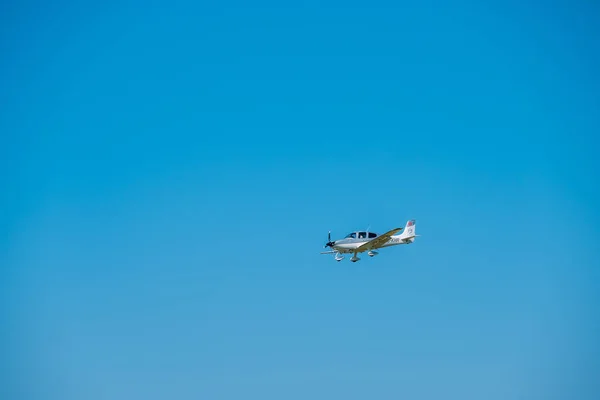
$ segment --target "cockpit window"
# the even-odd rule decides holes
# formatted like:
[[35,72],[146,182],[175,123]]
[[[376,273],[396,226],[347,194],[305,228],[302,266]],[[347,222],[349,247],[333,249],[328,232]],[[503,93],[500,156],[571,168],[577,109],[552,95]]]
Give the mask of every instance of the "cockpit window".
[[358,234],[358,238],[361,239],[367,238],[366,237],[366,232],[359,232]]
[[356,233],[355,234],[354,232],[349,234],[345,237],[348,238],[356,238]]
[[378,235],[375,233],[369,232],[368,235],[369,238],[374,238]]

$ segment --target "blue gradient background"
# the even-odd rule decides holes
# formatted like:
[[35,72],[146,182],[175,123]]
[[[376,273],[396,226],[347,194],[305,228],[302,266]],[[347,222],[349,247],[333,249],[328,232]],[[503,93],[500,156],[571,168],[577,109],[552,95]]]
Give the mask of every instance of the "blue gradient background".
[[[73,2],[22,1],[0,4],[0,157],[1,185],[0,210],[0,397],[4,399],[330,399],[598,399],[600,395],[599,151],[600,113],[600,60],[599,9],[592,1],[532,2],[305,2],[291,7],[279,2],[115,2],[96,7]],[[389,249],[355,264],[319,255],[329,229],[337,237],[369,226],[378,233],[403,224],[414,217],[421,236],[414,245]]]

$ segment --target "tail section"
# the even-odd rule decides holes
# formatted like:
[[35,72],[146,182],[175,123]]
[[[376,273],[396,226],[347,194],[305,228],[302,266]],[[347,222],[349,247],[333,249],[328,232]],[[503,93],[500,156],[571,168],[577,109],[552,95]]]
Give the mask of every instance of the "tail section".
[[414,220],[409,220],[401,234],[399,235],[401,239],[410,239],[416,237],[416,221]]

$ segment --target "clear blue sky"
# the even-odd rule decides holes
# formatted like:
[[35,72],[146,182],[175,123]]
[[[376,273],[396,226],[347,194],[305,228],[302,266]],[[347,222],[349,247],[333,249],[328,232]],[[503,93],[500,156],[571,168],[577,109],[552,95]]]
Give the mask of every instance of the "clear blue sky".
[[[599,10],[592,1],[520,2],[306,2],[292,7],[280,2],[116,2],[99,6],[31,0],[0,5],[0,174],[0,397],[7,399],[458,399],[598,399],[600,368],[599,182],[600,82]],[[355,264],[319,255],[329,229],[335,237],[369,227],[378,233],[403,224],[414,217],[421,236],[414,245],[389,249]]]

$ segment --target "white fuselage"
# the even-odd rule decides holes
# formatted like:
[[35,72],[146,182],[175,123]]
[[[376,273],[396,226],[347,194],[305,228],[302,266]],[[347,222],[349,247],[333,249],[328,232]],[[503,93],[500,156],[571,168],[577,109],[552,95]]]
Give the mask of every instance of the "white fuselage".
[[[366,243],[372,239],[362,239],[344,238],[346,239],[337,240],[332,247],[332,249],[340,253],[353,253],[355,249]],[[376,248],[382,248],[405,244],[409,244],[415,241],[415,237],[402,238],[402,234],[399,235],[391,236],[389,240],[382,245]]]

